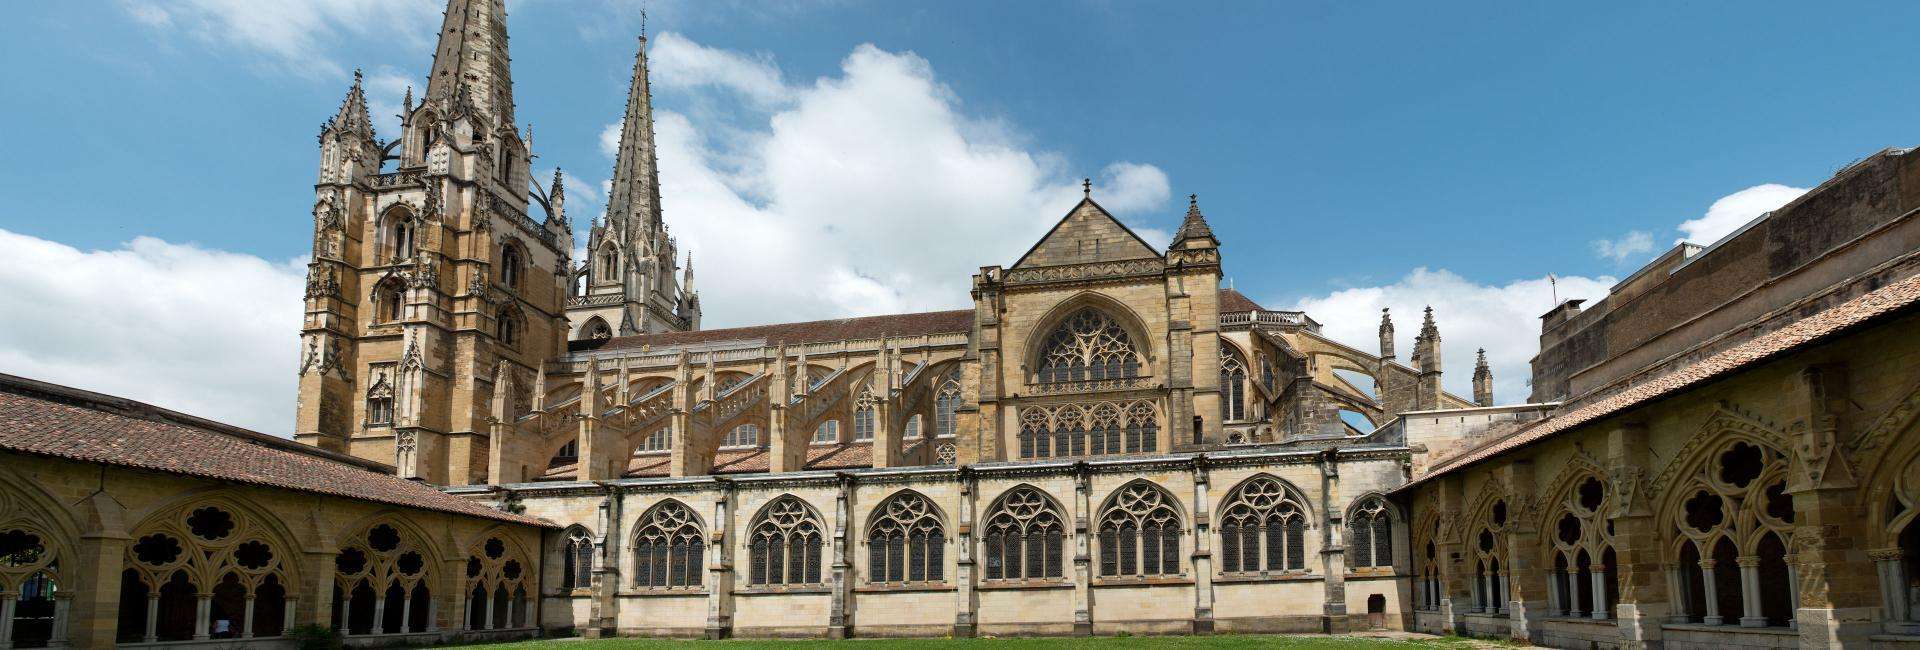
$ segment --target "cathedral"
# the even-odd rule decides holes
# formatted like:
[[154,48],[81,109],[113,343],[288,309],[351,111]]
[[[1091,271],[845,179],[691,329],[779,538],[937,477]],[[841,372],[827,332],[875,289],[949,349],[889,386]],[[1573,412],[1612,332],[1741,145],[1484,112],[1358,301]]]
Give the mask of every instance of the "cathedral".
[[[0,647],[275,646],[317,629],[358,647],[553,636],[850,637],[1409,631],[1480,636],[1565,648],[1920,647],[1920,228],[1920,154],[1891,148],[1849,165],[1817,189],[1710,245],[1678,244],[1592,302],[1564,301],[1542,314],[1529,395],[1499,404],[1483,353],[1465,397],[1442,387],[1444,304],[1414,315],[1381,313],[1376,342],[1333,341],[1309,313],[1269,309],[1222,284],[1221,238],[1259,234],[1214,232],[1195,196],[1167,248],[1147,243],[1102,207],[1091,185],[1018,260],[982,260],[965,309],[706,329],[690,261],[669,230],[661,203],[645,36],[635,57],[606,215],[591,219],[579,260],[561,178],[532,178],[533,134],[516,123],[504,0],[450,0],[423,95],[407,94],[399,134],[376,135],[358,77],[320,133],[293,442],[105,395],[0,374],[0,607]],[[1403,359],[1395,317],[1418,321]]]

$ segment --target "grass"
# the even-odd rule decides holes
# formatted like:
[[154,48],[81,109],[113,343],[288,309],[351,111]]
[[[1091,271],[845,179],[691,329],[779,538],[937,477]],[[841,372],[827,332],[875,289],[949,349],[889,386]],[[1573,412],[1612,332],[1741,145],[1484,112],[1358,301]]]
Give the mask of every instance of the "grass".
[[489,649],[512,650],[650,650],[683,649],[696,646],[718,650],[824,649],[824,644],[835,643],[864,649],[939,650],[1041,650],[1104,649],[1110,648],[1184,650],[1202,650],[1236,648],[1280,648],[1296,650],[1364,650],[1378,648],[1455,648],[1462,649],[1486,647],[1484,642],[1448,637],[1402,640],[1357,637],[1285,635],[1223,635],[1205,636],[1131,636],[947,639],[860,639],[837,642],[818,640],[731,640],[714,642],[649,639],[606,639],[600,640],[558,639],[486,645]]

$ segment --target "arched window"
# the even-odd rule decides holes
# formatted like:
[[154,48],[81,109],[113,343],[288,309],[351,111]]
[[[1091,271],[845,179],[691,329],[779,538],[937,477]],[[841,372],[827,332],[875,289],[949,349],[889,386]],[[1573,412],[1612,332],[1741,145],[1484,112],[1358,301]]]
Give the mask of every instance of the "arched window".
[[957,450],[957,446],[950,442],[938,444],[935,448],[935,465],[952,466],[956,464],[958,456]]
[[936,435],[940,437],[952,437],[956,435],[957,418],[956,414],[962,402],[962,393],[960,383],[960,369],[956,366],[942,378],[936,390],[934,415]]
[[467,605],[469,609],[464,618],[468,630],[521,628],[529,626],[530,614],[527,608],[526,583],[526,564],[518,552],[499,537],[490,537],[470,549],[466,569],[466,588],[470,595]]
[[1134,377],[1139,374],[1142,359],[1128,333],[1107,313],[1093,308],[1083,308],[1069,316],[1049,334],[1039,355],[1038,382],[1084,381]]
[[1508,557],[1504,532],[1509,525],[1507,502],[1503,499],[1495,499],[1475,524],[1479,532],[1471,538],[1469,552],[1473,569],[1473,578],[1470,587],[1473,597],[1473,611],[1487,613],[1505,613],[1508,608],[1510,591],[1503,559]]
[[56,630],[56,594],[63,588],[59,555],[48,536],[19,523],[0,529],[0,594],[12,588],[11,610],[0,606],[0,614],[5,614],[6,620],[0,620],[0,629],[11,628],[11,637],[0,637],[0,646],[10,639],[12,648],[44,647],[52,643],[56,636],[65,637],[65,630]]
[[498,338],[502,345],[511,347],[517,345],[519,341],[520,330],[522,325],[522,317],[518,310],[510,306],[501,310],[497,318]]
[[1436,531],[1427,537],[1429,538],[1422,549],[1419,573],[1420,578],[1419,582],[1420,608],[1428,610],[1438,610],[1443,597],[1439,575],[1438,545],[1431,540]]
[[610,338],[614,335],[611,328],[604,320],[597,316],[590,319],[582,329],[587,339],[593,340],[606,339]]
[[1024,407],[1020,412],[1019,452],[1021,458],[1040,458],[1156,452],[1158,435],[1157,411],[1152,402],[1143,399],[1123,402],[1100,402],[1089,404],[1040,405]]
[[678,588],[699,587],[702,583],[701,575],[704,569],[704,538],[696,516],[691,509],[676,501],[669,500],[656,505],[641,518],[635,539],[635,586],[651,588]]
[[333,627],[345,634],[382,634],[420,632],[430,629],[430,563],[418,541],[391,523],[379,523],[346,538],[335,559]]
[[871,392],[863,390],[856,400],[853,416],[853,442],[871,441],[875,434],[876,399]]
[[944,570],[944,538],[940,520],[931,502],[921,495],[911,491],[902,491],[890,497],[874,510],[867,537],[869,556],[869,581],[875,583],[913,583],[942,581]]
[[412,258],[417,253],[416,230],[415,220],[412,216],[396,213],[390,220],[387,230],[387,251],[389,255],[389,262],[395,262]]
[[1393,549],[1392,519],[1388,505],[1378,497],[1369,497],[1355,508],[1348,520],[1348,543],[1350,567],[1390,567],[1394,566]]
[[1051,499],[1037,489],[1029,486],[1019,486],[1003,495],[987,517],[984,532],[987,580],[1055,579],[1063,576],[1064,519]]
[[839,421],[830,419],[819,423],[810,442],[821,444],[826,444],[837,443],[839,440]]
[[[644,452],[665,451],[670,449],[670,441],[669,430],[664,427],[645,437],[637,448],[636,452]],[[723,440],[722,446],[729,446],[729,442]],[[752,441],[744,444],[752,445]],[[750,427],[753,425],[741,425]],[[732,438],[730,433],[728,438]]]
[[1602,619],[1610,618],[1618,589],[1617,574],[1607,559],[1613,555],[1611,526],[1605,514],[1611,507],[1610,492],[1599,477],[1589,475],[1574,484],[1555,506],[1557,513],[1552,519],[1551,540],[1552,568],[1549,574],[1549,610],[1553,615]]
[[595,553],[595,544],[592,537],[582,528],[577,526],[568,530],[568,536],[562,552],[563,569],[561,579],[561,587],[564,592],[590,587],[592,582],[592,570]]
[[618,270],[618,255],[614,245],[608,244],[601,249],[595,257],[595,264],[593,276],[593,283],[599,284],[612,283],[619,281]]
[[812,509],[796,497],[785,495],[776,499],[761,511],[749,533],[750,585],[772,585],[821,584],[823,529]]
[[722,443],[722,447],[749,447],[758,445],[759,430],[756,424],[742,424],[735,427],[724,436]]
[[369,388],[367,396],[367,425],[372,426],[390,426],[394,420],[394,389],[391,379],[392,366],[388,365],[384,368],[376,368],[374,384]]
[[397,322],[404,317],[403,304],[405,285],[396,277],[389,277],[376,284],[372,294],[373,300],[375,305],[374,316],[376,323],[384,323]]
[[1307,510],[1297,496],[1277,478],[1262,475],[1248,479],[1230,494],[1222,510],[1221,529],[1222,571],[1229,573],[1250,573],[1304,570],[1306,557]]
[[[271,542],[262,523],[223,506],[203,503],[172,508],[137,529],[125,557],[121,599],[140,603],[142,611],[134,615],[122,610],[118,638],[130,641],[176,641],[193,639],[199,629],[216,638],[280,636],[284,633],[287,607],[285,585],[291,584],[282,556],[290,551]],[[212,594],[205,607],[200,602],[200,593]],[[254,600],[252,612],[246,606],[250,596]],[[158,599],[150,604],[148,596],[156,594]]]
[[1716,597],[1706,598],[1677,615],[1709,625],[1788,626],[1793,620],[1792,590],[1765,579],[1786,576],[1786,549],[1795,520],[1792,497],[1786,493],[1787,457],[1772,447],[1737,439],[1722,443],[1674,493],[1679,501],[1671,506],[1670,532],[1682,547],[1691,547],[1692,554],[1676,563],[1685,584],[1688,572],[1698,572],[1698,581]]
[[1174,499],[1155,485],[1141,481],[1127,484],[1109,498],[1099,522],[1099,541],[1100,575],[1108,577],[1138,577],[1180,574],[1181,519],[1173,507]]
[[1220,373],[1221,415],[1222,421],[1239,421],[1247,418],[1245,399],[1246,395],[1247,371],[1244,363],[1233,349],[1231,344],[1223,339],[1220,344]]
[[523,255],[513,243],[509,242],[501,245],[499,272],[500,281],[502,285],[511,288],[518,288],[523,264]]

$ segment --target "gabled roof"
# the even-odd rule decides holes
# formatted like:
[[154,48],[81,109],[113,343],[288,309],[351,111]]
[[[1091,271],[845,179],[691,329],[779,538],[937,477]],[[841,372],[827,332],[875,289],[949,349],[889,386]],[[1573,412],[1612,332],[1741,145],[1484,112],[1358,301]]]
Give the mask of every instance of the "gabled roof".
[[915,336],[946,333],[967,333],[972,330],[974,310],[961,310],[887,315],[680,332],[635,335],[596,340],[569,341],[569,350],[573,352],[631,349],[644,346],[661,347],[698,345],[742,341],[757,345],[797,344],[890,336]]
[[48,457],[291,490],[538,526],[552,526],[538,519],[507,513],[468,499],[444,493],[425,483],[394,477],[386,465],[343,456],[289,440],[124,399],[0,373],[0,451]]
[[[1038,266],[1117,260],[1159,258],[1162,254],[1088,196],[1070,210],[1037,242],[1009,268],[1022,268],[1038,254],[1049,261],[1033,265]],[[1087,230],[1076,234],[1091,235],[1110,241],[1118,241],[1122,245],[1115,247],[1104,247],[1096,253],[1079,251],[1079,241],[1085,237],[1073,237],[1062,231],[1076,225]]]
[[1857,325],[1908,309],[1920,301],[1920,275],[1912,276],[1799,320],[1657,378],[1565,412],[1556,414],[1455,456],[1440,460],[1427,474],[1395,490],[1400,491],[1569,430],[1690,389],[1828,339]]
[[1232,288],[1220,290],[1218,298],[1218,312],[1227,313],[1253,311],[1265,311],[1265,309],[1243,294]]

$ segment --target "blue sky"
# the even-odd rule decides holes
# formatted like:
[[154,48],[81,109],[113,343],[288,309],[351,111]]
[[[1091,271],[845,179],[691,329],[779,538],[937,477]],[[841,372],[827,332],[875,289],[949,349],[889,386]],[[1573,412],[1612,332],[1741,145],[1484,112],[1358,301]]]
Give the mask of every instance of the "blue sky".
[[[1474,347],[1490,348],[1504,401],[1520,400],[1548,272],[1563,277],[1562,294],[1592,297],[1679,238],[1708,239],[1824,180],[1840,167],[1879,148],[1914,144],[1915,85],[1898,73],[1920,5],[1902,4],[1522,3],[690,2],[649,3],[668,220],[694,255],[712,326],[964,305],[967,275],[980,265],[1008,263],[1077,198],[1080,176],[1096,177],[1095,195],[1135,227],[1165,236],[1194,192],[1221,238],[1235,287],[1274,308],[1306,307],[1336,335],[1368,348],[1380,306],[1393,307],[1410,339],[1420,305],[1434,303],[1448,347],[1449,387],[1464,392]],[[0,228],[14,254],[0,265],[1,311],[41,314],[0,324],[0,368],[147,398],[274,431],[291,404],[291,378],[300,258],[307,251],[316,134],[360,66],[385,124],[402,86],[426,73],[441,4],[430,0],[105,0],[13,6],[0,32],[0,111],[9,126],[0,163]],[[583,224],[611,167],[602,139],[621,111],[641,2],[509,0],[519,120],[534,123],[538,170],[565,167],[580,182],[569,212]],[[236,308],[192,295],[258,292]],[[109,376],[149,364],[144,382]],[[794,284],[761,287],[770,271]]]

